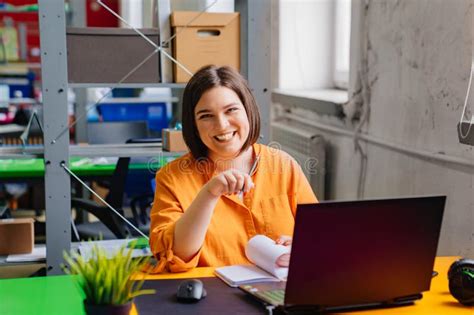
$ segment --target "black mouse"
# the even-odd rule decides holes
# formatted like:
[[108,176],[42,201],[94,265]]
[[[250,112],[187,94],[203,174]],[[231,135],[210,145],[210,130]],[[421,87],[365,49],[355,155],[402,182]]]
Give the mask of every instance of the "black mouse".
[[177,297],[178,301],[187,303],[200,301],[202,298],[206,297],[207,293],[202,282],[196,279],[189,279],[191,280],[186,280],[180,283],[177,293]]

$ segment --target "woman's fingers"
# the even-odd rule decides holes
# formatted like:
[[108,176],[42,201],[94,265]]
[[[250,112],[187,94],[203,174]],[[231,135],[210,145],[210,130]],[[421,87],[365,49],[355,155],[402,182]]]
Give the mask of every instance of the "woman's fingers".
[[290,246],[292,243],[292,237],[290,236],[284,235],[280,235],[275,242],[277,244],[286,246]]
[[277,258],[276,263],[279,267],[288,267],[290,262],[290,255],[289,253],[281,255]]
[[224,188],[224,193],[227,194],[232,194],[234,193],[237,182],[237,180],[235,176],[232,172],[224,172],[223,175],[225,178],[227,183],[227,187]]
[[236,170],[229,170],[221,173],[211,180],[212,181],[209,185],[209,189],[212,194],[216,195],[216,192],[218,195],[225,194],[229,195],[234,194],[240,194],[243,190],[244,194],[254,187],[251,177],[247,174]]
[[246,174],[245,176],[244,193],[246,193],[250,191],[254,186],[253,182],[250,176]]
[[245,181],[245,177],[244,174],[237,172],[235,172],[234,175],[236,179],[236,184],[234,189],[234,193],[237,194],[241,192],[244,188]]
[[242,192],[242,191],[246,192],[247,191],[253,187],[253,184],[251,179],[250,176],[242,172],[235,170],[229,170],[231,171],[224,172],[225,177],[228,183],[226,193],[229,194],[238,194]]

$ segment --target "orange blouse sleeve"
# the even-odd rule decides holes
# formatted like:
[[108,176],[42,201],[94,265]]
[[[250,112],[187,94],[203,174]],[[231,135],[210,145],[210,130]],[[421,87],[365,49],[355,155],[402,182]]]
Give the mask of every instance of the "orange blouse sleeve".
[[152,272],[161,272],[166,268],[171,272],[184,272],[197,266],[199,259],[200,251],[192,258],[186,262],[174,254],[172,249],[173,247],[175,223],[184,213],[176,195],[175,183],[173,182],[173,178],[161,170],[156,174],[156,187],[154,201],[150,216],[151,217],[150,234],[150,247],[152,252],[159,261],[157,266]]

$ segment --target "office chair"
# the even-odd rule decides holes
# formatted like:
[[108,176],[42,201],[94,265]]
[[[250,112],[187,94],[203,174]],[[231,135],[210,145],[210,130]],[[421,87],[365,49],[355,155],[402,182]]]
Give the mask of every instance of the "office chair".
[[153,178],[151,181],[151,193],[146,193],[135,197],[131,200],[130,205],[133,216],[137,221],[138,227],[143,233],[149,234],[150,222],[150,213],[152,205],[154,198],[155,187],[154,183],[155,179]]
[[[90,213],[97,217],[100,221],[76,224],[76,228],[82,238],[95,238],[101,236],[105,239],[124,238],[130,235],[129,230],[125,227],[125,223],[107,207],[92,200],[81,198],[71,198],[71,206],[78,211],[82,210]],[[116,167],[114,171],[108,193],[104,200],[123,215],[123,197],[126,178],[129,166],[130,158],[120,158],[117,163]]]
[[[130,237],[140,236],[139,233],[129,226],[106,206],[98,203],[92,200],[81,198],[72,198],[71,203],[72,207],[80,211],[85,211],[92,214],[97,217],[100,221],[76,224],[76,228],[79,234],[82,239],[96,238],[101,237],[105,240],[118,238],[119,239]],[[130,158],[120,158],[112,175],[110,189],[104,201],[108,203],[122,215],[124,215],[123,206],[123,199],[125,191],[125,187],[130,160]],[[143,194],[132,199],[130,204],[132,212],[132,218],[126,218],[145,234],[149,234],[149,226],[150,222],[149,215],[150,206],[153,199],[153,194]]]
[[[77,212],[84,211],[91,213],[99,219],[99,221],[75,224],[81,238],[85,239],[102,237],[104,239],[126,238],[132,236],[139,236],[138,232],[129,226],[106,206],[91,200],[82,198],[72,198],[71,201],[72,206]],[[95,131],[89,134],[89,143],[108,143],[119,141],[127,136],[138,136],[138,139],[129,139],[120,143],[156,143],[162,139],[141,138],[148,136],[147,123],[144,121],[132,121],[134,122],[104,123],[99,123],[89,124]],[[109,191],[105,199],[108,203],[123,215],[123,203],[130,161],[130,157],[123,157],[118,159],[114,172],[110,180],[101,184],[107,187]],[[132,217],[128,219],[145,234],[149,234],[149,220],[148,207],[147,203],[151,203],[149,193],[133,198],[131,203],[132,213]]]
[[[138,142],[139,139],[143,139],[143,141],[150,139],[149,142],[157,142],[157,139],[149,138],[149,130],[147,121],[116,121],[112,122],[89,122],[87,126],[88,132],[88,144],[120,144],[127,143],[128,139],[133,139],[133,143],[142,143],[142,141]],[[96,183],[103,188],[110,189],[111,183],[110,179],[104,179],[96,181]],[[125,187],[126,191],[131,188],[129,187]]]

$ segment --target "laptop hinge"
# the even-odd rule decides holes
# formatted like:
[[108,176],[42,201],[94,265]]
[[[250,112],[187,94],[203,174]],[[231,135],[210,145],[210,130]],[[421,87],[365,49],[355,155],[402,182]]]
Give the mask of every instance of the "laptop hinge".
[[385,307],[389,307],[397,305],[401,305],[413,303],[414,301],[422,298],[424,296],[420,293],[401,297],[388,301],[372,303],[360,304],[355,305],[335,306],[329,306],[307,305],[280,306],[276,309],[281,309],[285,314],[298,315],[320,313],[327,311],[341,311],[348,310],[367,309]]
[[401,304],[408,303],[412,302],[416,300],[422,299],[423,295],[420,293],[416,294],[401,297],[393,299],[392,301],[388,301],[387,304]]
[[315,314],[323,312],[325,309],[324,307],[316,305],[295,305],[291,306],[287,305],[288,306],[278,306],[280,307],[276,308],[282,310],[284,314],[298,315],[309,314]]

